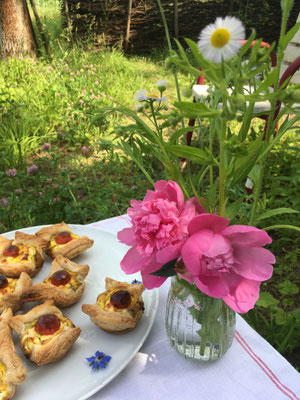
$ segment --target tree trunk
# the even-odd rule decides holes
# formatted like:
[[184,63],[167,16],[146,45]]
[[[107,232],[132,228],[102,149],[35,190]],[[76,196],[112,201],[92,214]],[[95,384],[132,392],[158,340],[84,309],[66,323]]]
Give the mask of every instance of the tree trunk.
[[33,57],[37,55],[37,44],[30,17],[27,5],[26,0],[0,0],[0,54],[2,58],[15,57],[21,57],[26,54]]

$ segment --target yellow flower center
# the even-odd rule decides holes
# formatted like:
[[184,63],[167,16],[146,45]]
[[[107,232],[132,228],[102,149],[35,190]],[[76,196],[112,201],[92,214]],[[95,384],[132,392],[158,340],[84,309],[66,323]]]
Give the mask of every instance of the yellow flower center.
[[220,29],[216,29],[211,36],[211,45],[217,48],[221,48],[225,46],[228,42],[230,39],[230,34],[228,30],[224,28],[218,28]]
[[149,94],[146,96],[154,98],[159,98],[155,95],[153,94]]

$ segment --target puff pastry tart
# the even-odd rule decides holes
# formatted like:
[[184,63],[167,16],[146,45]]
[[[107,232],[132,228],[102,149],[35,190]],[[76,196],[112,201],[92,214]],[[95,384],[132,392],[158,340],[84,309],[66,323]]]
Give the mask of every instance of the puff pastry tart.
[[70,349],[81,333],[80,327],[75,327],[71,320],[63,315],[61,311],[55,306],[53,300],[49,300],[44,303],[33,308],[27,314],[21,315],[17,315],[10,319],[9,324],[21,338],[20,346],[25,356],[38,365],[42,365],[60,360]]
[[77,302],[80,298],[84,290],[85,286],[84,280],[89,271],[89,266],[77,264],[64,257],[60,254],[58,254],[52,263],[49,276],[43,282],[39,282],[32,286],[24,293],[23,300],[24,302],[33,301],[43,301],[53,299],[56,306],[59,307],[67,307]]
[[41,268],[44,262],[43,246],[45,245],[44,240],[33,235],[27,234],[22,232],[16,231],[14,240],[10,240],[0,235],[0,273],[8,277],[19,277],[22,272],[26,272],[32,277],[36,275]]
[[7,307],[2,313],[0,317],[0,400],[7,400],[12,399],[16,389],[16,386],[23,382],[26,378],[26,370],[23,366],[22,362],[15,350],[14,344],[12,339],[11,330],[8,323],[13,314],[11,309]]
[[82,304],[82,311],[90,316],[92,322],[105,331],[116,334],[120,334],[132,330],[143,315],[144,305],[142,295],[144,288],[144,284],[132,285],[125,282],[119,282],[110,278],[106,278],[105,285],[106,291],[100,294],[97,298],[96,304]]
[[22,297],[26,290],[27,290],[31,287],[32,283],[31,279],[27,273],[22,272],[19,278],[8,278],[5,276],[0,274],[0,313],[6,308],[10,307],[14,313],[22,307],[23,303]]
[[86,236],[79,236],[73,233],[70,228],[66,223],[62,222],[62,223],[43,228],[36,232],[36,236],[46,241],[47,243],[45,250],[46,254],[53,259],[58,253],[70,259],[74,258],[93,245],[94,241],[90,239]]

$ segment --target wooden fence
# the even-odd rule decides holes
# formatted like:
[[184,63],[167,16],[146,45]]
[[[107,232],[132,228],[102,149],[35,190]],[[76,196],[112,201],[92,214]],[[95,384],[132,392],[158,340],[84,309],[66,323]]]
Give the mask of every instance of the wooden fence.
[[[162,20],[156,0],[63,0],[69,19],[69,27],[73,34],[81,36],[91,34],[96,44],[105,42],[109,46],[120,45],[129,52],[149,52],[153,49],[162,48],[166,45],[165,32],[163,27]],[[265,42],[272,42],[278,39],[281,17],[280,0],[251,0],[246,1],[238,0],[161,0],[171,37],[175,37],[182,41],[186,37],[196,40],[202,28],[213,21],[218,16],[235,15],[243,21],[247,29],[247,34],[251,33],[249,28],[256,28],[258,38],[262,37]],[[300,9],[300,2],[295,1],[295,5],[289,21],[289,27],[294,24]]]

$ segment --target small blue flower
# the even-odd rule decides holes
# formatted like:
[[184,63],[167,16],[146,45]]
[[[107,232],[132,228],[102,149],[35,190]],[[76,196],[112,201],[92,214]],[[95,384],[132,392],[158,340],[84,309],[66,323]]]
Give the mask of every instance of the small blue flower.
[[133,285],[141,284],[143,282],[136,280],[138,279],[134,279],[131,283]]
[[85,359],[89,362],[89,364],[92,368],[92,370],[94,370],[102,368],[106,368],[107,365],[111,359],[111,356],[107,355],[106,355],[102,352],[96,351],[95,356],[93,356]]

